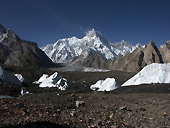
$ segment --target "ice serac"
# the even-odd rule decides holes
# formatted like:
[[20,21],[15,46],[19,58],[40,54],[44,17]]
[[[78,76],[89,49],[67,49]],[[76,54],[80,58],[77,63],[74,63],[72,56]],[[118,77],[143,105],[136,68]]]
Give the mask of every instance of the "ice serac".
[[[52,62],[42,50],[38,48],[37,44],[33,42],[26,41],[19,38],[12,30],[8,30],[3,38],[1,38],[0,45],[0,65],[13,66],[23,67],[28,66],[40,66],[45,67],[52,66],[53,64]],[[5,32],[4,30],[1,32]]]
[[20,81],[19,82],[18,78],[13,75],[9,73],[4,69],[1,67],[0,68],[0,82],[10,83],[18,85],[22,85]]
[[53,87],[56,87],[60,90],[65,90],[70,86],[67,84],[67,80],[66,79],[61,77],[56,71],[55,73],[51,75],[51,76],[44,80],[43,81],[39,86],[39,87],[43,87],[41,88],[46,87],[51,87],[49,88]]
[[160,48],[159,49],[163,59],[164,63],[170,63],[170,41],[167,41],[164,45],[160,46]]
[[96,82],[96,84],[90,86],[91,91],[92,90],[101,91],[111,91],[116,89],[120,87],[120,86],[116,81],[114,78],[107,78],[104,80],[100,80]]
[[33,84],[40,84],[48,78],[50,76],[47,74],[43,74],[39,79],[38,81],[33,82]]
[[145,67],[138,73],[133,77],[131,78],[122,85],[123,86],[137,85],[144,84],[159,83],[170,83],[170,63],[164,64],[153,63],[153,64],[148,65]]

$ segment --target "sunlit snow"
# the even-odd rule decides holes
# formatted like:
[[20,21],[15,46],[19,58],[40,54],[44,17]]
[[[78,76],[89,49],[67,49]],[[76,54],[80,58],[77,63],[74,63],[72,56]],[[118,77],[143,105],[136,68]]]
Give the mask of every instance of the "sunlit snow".
[[170,83],[170,63],[162,64],[154,63],[149,65],[148,65],[145,67],[138,73],[133,77],[124,83],[122,86],[137,85],[144,84],[159,83]]
[[53,74],[42,82],[39,86],[40,87],[56,87],[60,90],[65,90],[70,86],[67,84],[67,80],[66,79],[61,77],[56,71],[54,74]]
[[111,91],[116,89],[119,88],[119,85],[114,78],[107,78],[104,80],[100,80],[95,83],[97,84],[91,85],[90,89],[100,91]]

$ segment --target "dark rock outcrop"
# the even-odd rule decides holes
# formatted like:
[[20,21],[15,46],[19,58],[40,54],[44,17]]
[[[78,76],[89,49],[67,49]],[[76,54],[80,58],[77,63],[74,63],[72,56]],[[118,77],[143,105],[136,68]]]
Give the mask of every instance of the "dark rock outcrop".
[[18,37],[12,30],[8,30],[5,37],[3,39],[0,43],[0,64],[3,65],[1,64],[8,66],[15,66],[19,67],[32,66],[40,66],[44,67],[48,66],[52,66],[53,64],[52,62],[42,50],[38,48],[37,44],[32,42],[23,40]]

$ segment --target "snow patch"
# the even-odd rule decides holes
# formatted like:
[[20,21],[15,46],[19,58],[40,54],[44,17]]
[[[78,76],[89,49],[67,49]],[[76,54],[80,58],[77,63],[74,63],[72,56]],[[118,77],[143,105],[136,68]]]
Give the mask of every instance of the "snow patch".
[[39,79],[38,81],[33,82],[33,84],[40,84],[50,76],[46,74],[43,74]]
[[114,78],[107,78],[104,80],[100,80],[95,83],[97,84],[91,85],[90,89],[92,90],[103,91],[111,91],[116,89],[119,88],[119,85]]
[[145,84],[158,83],[170,83],[170,63],[162,64],[155,63],[148,65],[145,67],[138,73],[133,77],[124,83],[122,86],[126,86],[135,85]]
[[1,42],[6,38],[8,37],[7,34],[8,33],[0,35],[0,42]]

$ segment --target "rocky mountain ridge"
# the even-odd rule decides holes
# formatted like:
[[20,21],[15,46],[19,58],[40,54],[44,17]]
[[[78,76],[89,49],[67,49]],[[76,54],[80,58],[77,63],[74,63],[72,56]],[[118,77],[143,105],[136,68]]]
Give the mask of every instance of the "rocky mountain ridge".
[[33,42],[27,41],[21,39],[11,30],[6,30],[1,24],[0,27],[0,48],[0,63],[1,65],[12,66],[22,67],[35,66],[52,66],[53,64],[52,62],[41,49],[38,48],[37,44]]
[[[58,40],[55,44],[50,44],[40,49],[38,47],[36,43],[31,42],[20,39],[12,30],[7,30],[0,24],[0,65],[15,66],[21,67],[36,66],[49,66],[53,65],[52,60],[55,62],[62,62],[74,64],[84,67],[101,68],[105,69],[118,70],[122,70],[136,72],[140,71],[143,67],[149,64],[154,63],[170,63],[170,41],[168,41],[158,49],[153,41],[151,41],[145,46],[138,44],[134,46],[127,42],[123,40],[120,42],[115,43],[111,43],[104,38],[101,33],[93,29],[86,34],[86,36],[81,39],[75,37],[62,39]],[[51,59],[51,60],[46,56],[48,55]],[[44,49],[45,53],[42,51]]]
[[145,46],[144,46],[140,44],[136,44],[135,46],[123,40],[120,42],[111,43],[107,40],[104,37],[101,33],[93,29],[87,33],[86,32],[86,36],[81,39],[76,38],[76,37],[61,39],[56,42],[57,43],[51,44],[50,44],[42,48],[42,49],[52,60],[52,61],[56,62],[60,62],[77,64],[84,67],[102,68],[106,69],[117,70],[121,70],[137,72],[147,65],[153,63],[164,63],[170,62],[170,42],[165,43],[165,45],[163,45],[158,49],[154,42],[152,40]]
[[118,57],[113,65],[113,67],[112,68],[116,70],[121,70],[137,72],[141,70],[144,67],[149,64],[156,63],[164,63],[163,58],[160,52],[153,41],[152,40],[143,48],[139,47],[134,51],[131,53],[129,53],[124,56],[121,55],[119,56]]

